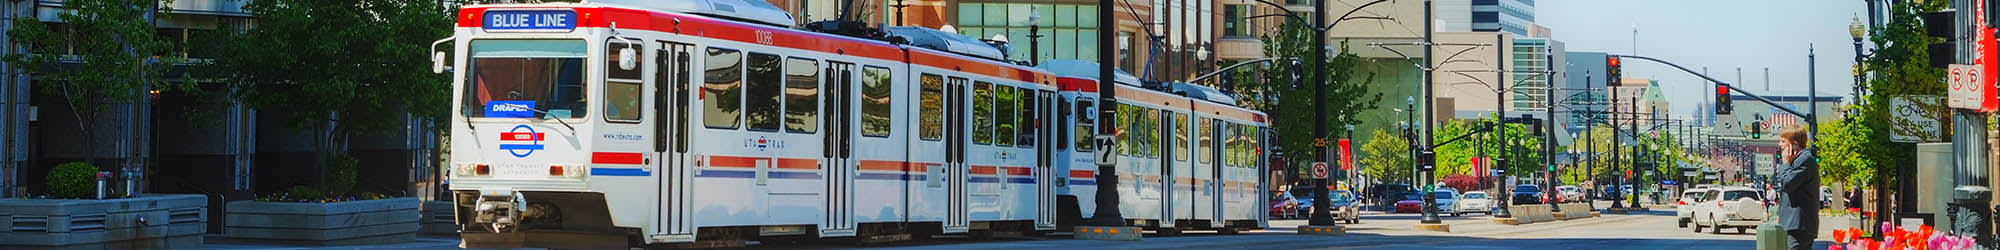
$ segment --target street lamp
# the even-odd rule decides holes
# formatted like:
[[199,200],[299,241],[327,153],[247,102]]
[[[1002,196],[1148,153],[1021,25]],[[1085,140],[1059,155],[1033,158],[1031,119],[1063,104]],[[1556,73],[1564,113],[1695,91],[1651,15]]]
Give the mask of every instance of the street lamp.
[[1039,33],[1039,22],[1041,18],[1040,11],[1031,11],[1027,20],[1030,24],[1030,33],[1028,36],[1030,39],[1030,54],[1028,57],[1029,65],[1038,64],[1040,54],[1039,53],[1039,38],[1044,36]]

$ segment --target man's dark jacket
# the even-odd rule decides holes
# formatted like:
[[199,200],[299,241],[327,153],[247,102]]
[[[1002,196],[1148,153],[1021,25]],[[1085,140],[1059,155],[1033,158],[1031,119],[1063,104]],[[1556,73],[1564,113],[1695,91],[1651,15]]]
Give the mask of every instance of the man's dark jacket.
[[1776,173],[1775,180],[1779,183],[1776,215],[1781,225],[1786,231],[1801,230],[1818,230],[1818,215],[1820,194],[1819,189],[1821,183],[1818,176],[1819,168],[1812,148],[1799,151],[1799,156]]

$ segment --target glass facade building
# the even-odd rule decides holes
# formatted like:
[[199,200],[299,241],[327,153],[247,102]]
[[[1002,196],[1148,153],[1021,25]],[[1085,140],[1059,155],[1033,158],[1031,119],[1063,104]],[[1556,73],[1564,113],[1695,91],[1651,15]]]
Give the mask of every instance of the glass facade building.
[[1531,25],[1534,21],[1534,0],[1472,0],[1471,13],[1472,31],[1496,31],[1513,33],[1519,35],[1527,35]]

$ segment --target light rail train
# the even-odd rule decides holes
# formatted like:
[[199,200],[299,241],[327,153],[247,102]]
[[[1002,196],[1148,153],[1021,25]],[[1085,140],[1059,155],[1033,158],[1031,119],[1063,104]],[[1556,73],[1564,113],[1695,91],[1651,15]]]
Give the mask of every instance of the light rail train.
[[[916,27],[867,28],[853,23],[823,22],[796,29],[790,14],[759,0],[703,0],[681,1],[591,0],[559,3],[465,5],[457,12],[454,36],[434,43],[434,71],[451,73],[454,85],[448,178],[465,247],[613,248],[786,238],[801,239],[852,237],[875,240],[954,233],[1049,232],[1094,212],[1095,167],[1090,136],[1097,123],[1095,63],[1054,61],[1037,68],[1004,60],[1005,43],[977,40],[946,31]],[[1214,230],[1228,232],[1265,226],[1267,118],[1261,113],[1233,106],[1229,96],[1213,89],[1181,83],[1149,84],[1128,76],[1118,79],[1120,212],[1135,225],[1161,231]]]

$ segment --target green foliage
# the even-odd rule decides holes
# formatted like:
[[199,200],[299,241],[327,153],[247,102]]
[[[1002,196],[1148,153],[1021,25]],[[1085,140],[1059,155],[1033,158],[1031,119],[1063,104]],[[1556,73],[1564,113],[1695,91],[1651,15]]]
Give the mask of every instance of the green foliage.
[[324,186],[320,189],[329,195],[347,195],[353,192],[358,173],[357,169],[359,160],[351,156],[343,155],[336,155],[327,158],[323,165],[323,171],[322,175]]
[[57,198],[85,198],[94,196],[95,179],[99,169],[91,164],[80,162],[70,162],[58,165],[47,174],[45,181],[51,195]]
[[1874,184],[1865,180],[1873,180],[1874,171],[1861,171],[1867,169],[1872,170],[1878,163],[1870,155],[1888,153],[1880,152],[1883,147],[1870,143],[1874,132],[1862,123],[1834,122],[1821,123],[1819,135],[1814,143],[1818,150],[1816,153],[1820,160],[1820,175],[1826,182],[1844,182],[1865,187]]
[[[1311,54],[1312,39],[1318,39],[1307,26],[1296,22],[1288,22],[1276,32],[1267,33],[1262,39],[1267,57],[1300,58],[1304,69],[1327,72],[1323,102],[1326,115],[1323,121],[1315,121],[1314,99],[1315,99],[1313,75],[1309,72],[1297,75],[1306,77],[1304,89],[1292,89],[1290,85],[1293,73],[1288,66],[1267,67],[1259,74],[1264,80],[1238,81],[1237,91],[1243,95],[1238,99],[1254,101],[1248,107],[1261,107],[1260,111],[1272,114],[1273,120],[1270,124],[1276,132],[1285,155],[1299,162],[1309,163],[1318,160],[1322,153],[1314,147],[1315,125],[1324,121],[1329,146],[1339,138],[1347,138],[1342,125],[1361,124],[1360,113],[1375,108],[1381,97],[1381,91],[1369,88],[1368,83],[1376,76],[1372,73],[1362,73],[1355,68],[1367,60],[1350,52],[1348,41],[1341,41],[1337,56],[1323,62],[1313,61]],[[1278,101],[1275,103],[1260,103],[1266,100]]]
[[[1530,136],[1529,127],[1518,124],[1507,124],[1506,129],[1506,141],[1502,142],[1492,131],[1479,133],[1465,139],[1442,146],[1435,151],[1438,155],[1437,171],[1439,175],[1461,174],[1474,174],[1471,159],[1483,155],[1490,158],[1499,158],[1502,149],[1506,150],[1506,162],[1509,175],[1525,176],[1531,173],[1539,173],[1543,166],[1541,137]],[[1445,122],[1437,128],[1434,138],[1440,142],[1473,132],[1483,123],[1496,121],[1492,119],[1479,119],[1475,120],[1454,120]]]
[[1408,140],[1395,132],[1379,130],[1373,130],[1371,139],[1360,149],[1367,155],[1358,159],[1364,167],[1362,173],[1369,177],[1383,182],[1392,183],[1409,179],[1412,175],[1411,170],[1410,145]]
[[[33,16],[20,17],[13,21],[14,27],[6,33],[13,46],[18,46],[27,53],[9,54],[0,60],[22,66],[17,68],[36,77],[38,90],[42,93],[60,98],[77,121],[76,128],[87,143],[96,142],[89,128],[95,127],[97,115],[109,105],[131,101],[139,97],[150,84],[160,88],[172,87],[164,83],[163,77],[170,64],[182,61],[175,53],[162,53],[170,50],[171,44],[157,36],[153,20],[167,11],[164,7],[172,1],[152,0],[68,0],[62,2],[62,11],[53,12],[65,27],[59,30]],[[87,158],[95,159],[95,152],[86,152]],[[85,150],[93,150],[97,147],[87,145]]]
[[[295,129],[324,129],[337,134],[386,132],[401,127],[405,117],[395,111],[407,111],[422,119],[441,119],[448,108],[448,76],[429,73],[431,41],[449,36],[452,20],[451,9],[435,1],[393,0],[319,1],[295,0],[258,0],[248,2],[244,9],[257,19],[254,27],[234,33],[208,49],[223,51],[203,72],[235,85],[232,95],[259,109],[281,109],[294,114],[286,124]],[[320,149],[323,153],[339,147]]]

